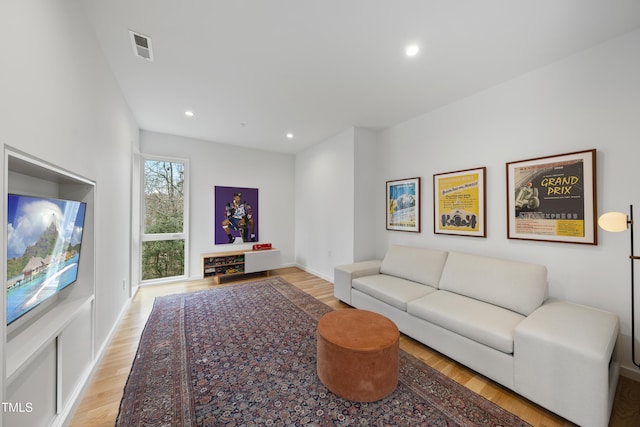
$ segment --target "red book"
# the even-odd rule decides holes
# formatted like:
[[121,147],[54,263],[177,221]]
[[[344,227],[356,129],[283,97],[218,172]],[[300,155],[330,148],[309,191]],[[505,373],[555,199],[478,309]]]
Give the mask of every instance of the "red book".
[[261,244],[255,244],[253,245],[253,249],[254,251],[261,250],[265,250],[272,249],[272,244],[270,243],[265,243]]

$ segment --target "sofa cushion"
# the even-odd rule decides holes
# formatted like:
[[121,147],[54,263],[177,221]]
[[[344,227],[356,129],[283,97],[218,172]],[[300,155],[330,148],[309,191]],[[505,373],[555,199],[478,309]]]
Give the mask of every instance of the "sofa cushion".
[[541,265],[462,253],[450,252],[440,280],[439,288],[476,299],[488,302],[524,315],[528,315],[541,305],[547,296],[547,271],[545,266]]
[[355,279],[352,282],[353,288],[403,311],[407,311],[407,302],[436,291],[435,288],[393,276],[378,274],[380,275],[367,276]]
[[474,299],[446,291],[439,290],[424,297],[411,301],[407,305],[407,312],[412,315],[502,352],[509,354],[513,353],[514,328],[526,317],[512,311]]
[[380,270],[381,273],[402,278],[427,285],[437,288],[439,283],[441,274],[448,254],[446,251],[396,245],[391,245],[388,250],[382,262]]

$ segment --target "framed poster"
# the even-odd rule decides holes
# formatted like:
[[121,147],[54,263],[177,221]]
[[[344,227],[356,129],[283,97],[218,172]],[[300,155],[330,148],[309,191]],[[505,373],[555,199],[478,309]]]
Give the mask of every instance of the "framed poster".
[[596,149],[506,163],[507,187],[507,226],[509,239],[519,239],[597,245],[596,216]]
[[486,178],[486,167],[470,169],[433,175],[434,211],[434,234],[447,234],[480,237],[486,237],[486,198],[485,194]]
[[416,232],[420,232],[420,177],[386,182],[386,229],[390,230]]
[[215,186],[214,203],[214,218],[215,222],[214,227],[214,244],[228,244],[250,242],[258,242],[258,220],[259,216],[258,203],[258,189],[254,188],[230,187]]

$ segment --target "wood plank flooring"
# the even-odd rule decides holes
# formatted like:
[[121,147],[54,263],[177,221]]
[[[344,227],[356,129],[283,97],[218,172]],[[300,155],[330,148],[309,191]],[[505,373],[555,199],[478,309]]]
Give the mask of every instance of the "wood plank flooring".
[[[230,282],[219,285],[210,280],[203,280],[141,288],[131,304],[107,350],[85,390],[70,423],[70,427],[84,427],[113,426],[117,415],[122,394],[138,345],[140,337],[156,296],[207,289],[223,286],[232,286],[243,281],[257,279],[253,277],[246,280]],[[572,426],[569,422],[431,349],[403,335],[401,341],[401,348],[461,384],[520,417],[534,426],[554,427],[559,426]],[[610,427],[640,426],[640,383],[620,376]],[[349,307],[333,297],[333,284],[294,267],[275,270],[271,274],[279,276],[335,309],[341,309]]]

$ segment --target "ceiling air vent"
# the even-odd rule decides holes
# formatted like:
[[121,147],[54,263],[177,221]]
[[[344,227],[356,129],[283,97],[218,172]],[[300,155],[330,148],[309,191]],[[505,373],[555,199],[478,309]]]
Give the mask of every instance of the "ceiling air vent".
[[129,32],[135,56],[148,60],[153,61],[152,45],[150,37],[141,34],[131,30]]

